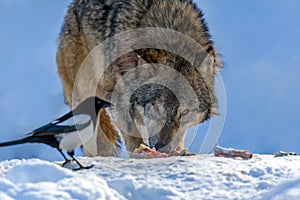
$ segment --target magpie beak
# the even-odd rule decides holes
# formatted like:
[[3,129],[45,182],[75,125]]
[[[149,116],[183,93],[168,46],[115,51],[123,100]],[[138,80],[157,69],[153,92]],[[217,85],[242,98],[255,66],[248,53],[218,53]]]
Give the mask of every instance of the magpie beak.
[[105,101],[96,97],[89,97],[81,103],[73,110],[59,118],[45,125],[38,128],[27,134],[28,136],[24,138],[17,140],[1,143],[0,142],[0,147],[20,144],[27,143],[43,143],[57,149],[64,158],[65,160],[63,166],[70,161],[64,154],[61,150],[65,150],[68,154],[79,166],[79,168],[73,170],[88,169],[93,166],[89,166],[83,167],[79,162],[74,156],[74,149],[88,141],[92,136],[94,134],[99,112],[102,108],[111,107],[111,103]]

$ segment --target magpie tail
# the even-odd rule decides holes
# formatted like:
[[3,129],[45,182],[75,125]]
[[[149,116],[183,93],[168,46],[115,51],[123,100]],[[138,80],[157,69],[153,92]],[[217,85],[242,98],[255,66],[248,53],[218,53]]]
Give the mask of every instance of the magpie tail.
[[14,145],[23,144],[31,141],[28,141],[28,138],[24,138],[22,139],[11,141],[0,143],[0,147],[10,146]]

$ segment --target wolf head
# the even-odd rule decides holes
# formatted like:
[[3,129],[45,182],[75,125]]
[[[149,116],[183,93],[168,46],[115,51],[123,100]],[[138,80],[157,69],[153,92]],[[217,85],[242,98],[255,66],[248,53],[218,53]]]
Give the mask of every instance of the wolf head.
[[[139,77],[150,77],[150,80],[157,76],[156,81],[147,81],[133,92],[130,98],[130,106],[129,110],[132,124],[139,133],[144,143],[148,145],[152,148],[154,147],[162,152],[169,152],[175,150],[181,150],[183,147],[183,142],[186,129],[202,122],[210,118],[216,111],[217,107],[217,103],[214,91],[213,81],[206,82],[204,76],[209,76],[213,79],[214,74],[202,74],[193,66],[187,61],[179,56],[172,53],[161,50],[151,49],[143,49],[135,52],[144,60],[139,64],[144,65],[144,70],[136,70],[135,75],[137,72]],[[169,71],[166,69],[174,69]]]

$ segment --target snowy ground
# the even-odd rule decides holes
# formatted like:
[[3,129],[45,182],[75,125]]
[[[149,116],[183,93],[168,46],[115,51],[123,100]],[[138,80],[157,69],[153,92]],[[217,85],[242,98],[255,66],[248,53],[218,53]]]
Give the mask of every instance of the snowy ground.
[[[37,159],[1,161],[0,166],[0,199],[143,199],[147,197],[153,199],[300,199],[300,156],[274,158],[270,155],[255,155],[251,160],[237,160],[229,158],[221,158],[210,155],[198,155],[191,157],[178,157],[144,160],[117,158],[107,158],[99,157],[78,159],[85,165],[94,164],[94,168],[74,172],[69,169],[60,167],[58,162],[54,163]],[[72,163],[68,168],[76,167]]]

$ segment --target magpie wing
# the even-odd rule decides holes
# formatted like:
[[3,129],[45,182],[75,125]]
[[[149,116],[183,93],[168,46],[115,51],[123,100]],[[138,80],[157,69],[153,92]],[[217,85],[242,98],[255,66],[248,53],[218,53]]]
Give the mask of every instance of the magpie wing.
[[68,125],[58,125],[52,126],[46,130],[42,132],[34,132],[33,135],[36,136],[41,136],[54,135],[64,133],[72,132],[81,130],[87,127],[91,124],[91,120],[90,120],[87,122],[82,124]]
[[56,134],[72,132],[77,130],[81,130],[85,128],[90,125],[91,121],[92,120],[87,121],[86,123],[70,125],[60,125],[60,123],[62,123],[67,120],[74,116],[72,111],[55,120],[47,124],[32,131],[29,135],[40,136],[54,135]]
[[44,132],[55,126],[60,123],[64,121],[69,119],[69,118],[73,117],[73,114],[71,110],[70,112],[55,120],[54,120],[51,122],[34,130],[30,133],[29,134],[39,133],[40,132]]

